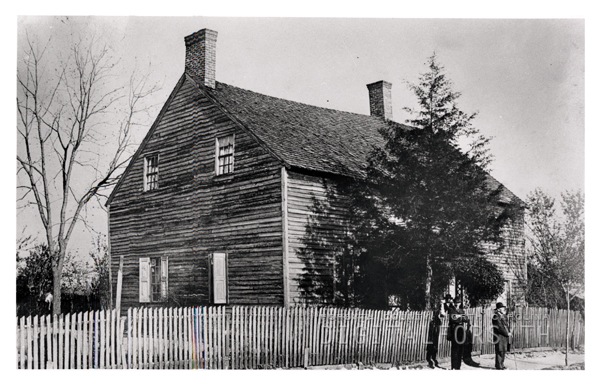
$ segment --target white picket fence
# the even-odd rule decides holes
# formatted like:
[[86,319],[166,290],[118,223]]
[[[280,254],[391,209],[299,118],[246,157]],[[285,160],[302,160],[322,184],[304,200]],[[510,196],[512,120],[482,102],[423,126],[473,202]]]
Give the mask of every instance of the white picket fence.
[[[116,311],[97,311],[72,314],[21,317],[17,319],[17,368],[24,369],[99,369],[219,369],[286,368],[353,363],[381,363],[406,364],[424,360],[428,326],[432,312],[388,310],[347,309],[330,307],[293,307],[235,306],[229,307],[152,308],[129,309],[126,315],[118,316]],[[514,339],[513,346],[517,349],[537,347],[560,347],[565,345],[567,311],[538,308],[525,308],[510,316]],[[473,351],[492,353],[491,323],[492,309],[467,309],[473,333]],[[580,346],[584,340],[584,323],[580,313],[571,311],[569,336],[572,348]],[[445,336],[445,321],[441,328],[439,358],[449,356],[450,348]]]
[[98,311],[54,316],[30,317],[18,319],[17,338],[17,367],[31,369],[55,368],[60,369],[86,369],[93,368],[108,369],[131,368],[137,369],[152,368],[192,368],[193,363],[191,355],[194,338],[194,327],[193,313],[197,308],[144,308],[129,310],[126,316],[117,317],[117,311]]

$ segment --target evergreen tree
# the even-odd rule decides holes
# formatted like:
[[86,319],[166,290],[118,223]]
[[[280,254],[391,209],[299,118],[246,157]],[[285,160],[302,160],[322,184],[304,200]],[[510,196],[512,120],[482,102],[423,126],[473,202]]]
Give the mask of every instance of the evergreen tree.
[[[461,94],[452,90],[452,84],[433,55],[428,62],[428,72],[420,76],[419,83],[408,85],[417,97],[420,109],[410,110],[414,118],[405,125],[390,121],[382,131],[383,145],[372,151],[363,177],[350,181],[344,179],[329,187],[326,203],[314,202],[304,241],[306,247],[298,249],[299,255],[307,267],[299,283],[306,302],[322,302],[348,306],[386,308],[391,301],[402,308],[421,309],[432,306],[432,296],[441,296],[450,280],[455,276],[476,303],[495,298],[504,290],[504,278],[496,266],[485,259],[490,244],[499,241],[501,226],[512,216],[511,207],[501,208],[496,205],[501,188],[486,172],[491,158],[486,146],[488,141],[471,125],[476,114],[467,114],[458,108],[456,102]],[[345,233],[332,232],[340,226],[330,207],[345,207],[348,221],[344,220]]]
[[[428,72],[421,75],[418,83],[408,85],[418,99],[419,109],[407,109],[413,116],[406,126],[392,122],[381,132],[385,145],[372,153],[366,175],[368,184],[355,195],[353,204],[363,209],[359,218],[357,240],[367,240],[376,249],[365,247],[370,259],[378,261],[385,266],[388,277],[385,296],[397,295],[412,308],[428,308],[432,302],[432,294],[441,295],[445,285],[453,275],[460,275],[469,264],[484,259],[484,241],[497,242],[502,221],[498,221],[496,201],[499,189],[490,189],[489,176],[486,171],[491,159],[486,147],[488,140],[479,134],[472,124],[475,114],[468,114],[459,109],[456,103],[461,94],[452,90],[452,84],[434,55],[428,59]],[[497,284],[500,271],[488,266],[488,270],[498,288],[492,288],[492,293],[500,293],[503,289]],[[464,148],[465,138],[471,138],[470,143]]]

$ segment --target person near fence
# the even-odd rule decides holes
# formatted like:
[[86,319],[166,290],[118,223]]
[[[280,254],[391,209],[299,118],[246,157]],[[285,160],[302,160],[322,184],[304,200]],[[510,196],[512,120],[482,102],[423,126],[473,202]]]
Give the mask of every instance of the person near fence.
[[53,296],[51,292],[47,292],[44,296],[44,301],[47,305],[48,311],[51,312],[53,303]]
[[432,318],[429,323],[428,330],[427,342],[426,351],[426,359],[430,368],[433,368],[438,365],[437,356],[439,339],[440,327],[442,323],[442,318],[446,317],[445,308],[445,301],[441,300],[436,306],[433,312]]
[[466,341],[466,324],[469,320],[462,309],[455,306],[452,298],[448,294],[446,301],[449,319],[449,323],[447,335],[447,339],[451,342],[451,370],[460,370],[463,356],[464,345]]
[[[465,341],[463,345],[463,353],[462,358],[464,363],[469,366],[474,367],[478,367],[481,365],[474,361],[472,357],[473,345],[473,335],[471,323],[467,316],[465,324]],[[464,303],[461,303],[459,307],[460,310],[465,311]]]
[[493,336],[495,347],[495,368],[498,370],[503,370],[507,368],[504,365],[505,356],[508,349],[508,343],[509,339],[512,335],[508,326],[506,315],[506,307],[500,302],[498,302],[492,318],[493,332]]

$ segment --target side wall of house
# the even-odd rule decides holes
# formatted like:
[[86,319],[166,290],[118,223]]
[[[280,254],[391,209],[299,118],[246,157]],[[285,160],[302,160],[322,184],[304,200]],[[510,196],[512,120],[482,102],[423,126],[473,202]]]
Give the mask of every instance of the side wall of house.
[[[347,203],[337,186],[344,181],[326,177],[297,172],[289,172],[287,184],[288,204],[288,259],[290,302],[294,303],[316,301],[320,300],[307,298],[305,291],[313,284],[319,284],[331,279],[334,256],[344,247],[343,242],[347,229],[345,219],[347,215]],[[524,210],[518,210],[515,221],[504,228],[502,238],[502,247],[488,245],[489,251],[486,257],[498,266],[510,286],[510,295],[512,302],[523,303],[526,283],[526,268],[524,250]],[[333,299],[320,299],[321,302],[328,302]]]
[[304,294],[314,286],[327,285],[332,280],[333,268],[332,263],[334,254],[340,250],[346,230],[345,220],[347,213],[344,198],[340,196],[336,187],[339,181],[326,177],[296,172],[289,172],[287,185],[288,213],[288,259],[290,303],[317,302],[329,302],[333,299],[310,299]]
[[487,258],[498,266],[501,270],[504,276],[506,282],[505,293],[498,299],[504,302],[510,301],[513,304],[524,304],[525,300],[527,281],[527,274],[525,250],[524,219],[524,209],[517,209],[515,219],[502,228],[502,245],[488,245],[488,251]]
[[[140,155],[135,161],[112,200],[110,207],[110,233],[113,279],[115,286],[119,256],[124,255],[122,307],[139,306],[139,258],[168,256],[168,305],[194,305],[210,303],[210,255],[215,252],[227,252],[228,296],[229,304],[283,304],[281,187],[280,162],[268,153],[249,133],[232,122],[215,104],[202,94],[192,80],[185,80]],[[216,137],[235,134],[234,173],[215,177],[215,159]],[[159,154],[159,189],[143,192],[144,157],[152,154]]]

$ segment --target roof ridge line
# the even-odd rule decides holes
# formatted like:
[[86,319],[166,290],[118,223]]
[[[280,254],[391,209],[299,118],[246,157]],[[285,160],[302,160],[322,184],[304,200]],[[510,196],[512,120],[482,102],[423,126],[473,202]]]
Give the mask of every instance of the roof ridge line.
[[[230,120],[240,127],[248,132],[259,144],[262,147],[269,153],[279,161],[286,167],[289,168],[290,166],[282,157],[255,134],[253,130],[248,127],[244,122],[235,115],[228,110],[218,99],[218,98],[197,81],[193,75],[186,72],[184,72],[184,76],[190,79],[198,88],[210,101],[214,103],[216,107],[220,109]],[[224,84],[219,82],[215,82],[218,84]]]
[[[371,117],[380,119],[384,120],[382,118],[368,114],[364,114],[350,111],[336,109],[334,108],[318,106],[316,105],[298,101],[275,96],[259,92],[226,83],[222,82],[216,81],[216,84],[218,84],[256,94],[266,97],[288,102],[294,103],[310,107],[315,108],[326,110],[351,114],[363,117]],[[402,124],[402,123],[394,121],[395,123]]]

